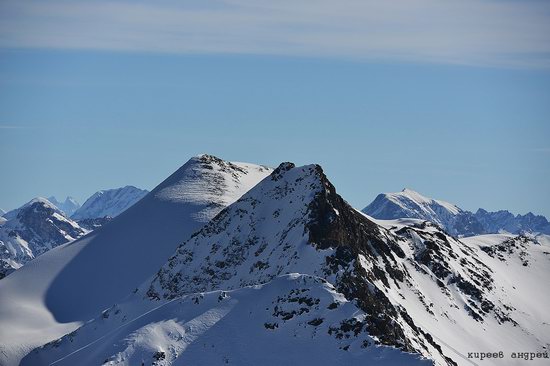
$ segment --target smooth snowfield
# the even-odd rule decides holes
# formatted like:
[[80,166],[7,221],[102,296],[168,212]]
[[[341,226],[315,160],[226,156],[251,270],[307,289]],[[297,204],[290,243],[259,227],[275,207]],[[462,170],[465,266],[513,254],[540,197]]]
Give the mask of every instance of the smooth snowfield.
[[[159,269],[174,252],[177,246],[227,205],[237,198],[270,173],[270,169],[251,164],[232,164],[207,155],[203,155],[190,160],[140,201],[100,229],[80,239],[52,250],[0,281],[0,365],[17,365],[20,359],[30,350],[75,329],[81,323],[92,318],[99,312],[109,307],[130,292]],[[179,200],[177,193],[179,190],[196,193]]]
[[[139,301],[114,307],[72,334],[31,354],[23,360],[22,365],[119,365],[130,365],[150,364],[156,360],[156,365],[330,365],[431,365],[430,361],[421,359],[418,355],[408,354],[391,347],[373,345],[374,340],[364,333],[355,336],[352,330],[341,337],[329,330],[339,328],[343,322],[361,319],[364,313],[349,302],[330,285],[321,279],[305,275],[292,274],[276,278],[267,284],[230,291],[218,291],[189,295],[166,302],[155,302],[156,307],[146,310],[139,307],[149,302]],[[291,317],[283,319],[281,312],[289,313],[294,310],[298,312]]]

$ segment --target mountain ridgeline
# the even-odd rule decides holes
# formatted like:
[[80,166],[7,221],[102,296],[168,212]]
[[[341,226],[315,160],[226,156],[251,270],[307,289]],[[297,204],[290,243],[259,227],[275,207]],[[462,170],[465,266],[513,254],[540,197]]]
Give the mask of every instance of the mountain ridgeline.
[[374,218],[385,220],[404,218],[415,218],[430,221],[439,225],[452,235],[457,236],[470,236],[484,234],[492,234],[504,232],[515,234],[528,233],[539,233],[550,234],[550,224],[544,216],[534,214],[530,212],[524,215],[514,215],[508,211],[503,210],[495,212],[489,212],[480,208],[474,213],[464,210],[453,204],[443,201],[429,198],[409,189],[405,189],[400,192],[394,193],[386,193],[378,195],[373,202],[362,210],[366,214]]
[[0,279],[6,276],[35,258],[51,249],[87,234],[87,230],[82,228],[79,224],[69,218],[59,209],[49,201],[43,198],[35,198],[20,208],[6,214],[8,218],[0,227]]
[[74,212],[70,217],[75,220],[97,219],[107,217],[115,217],[129,208],[146,195],[149,192],[132,186],[126,186],[121,188],[98,191],[85,201],[85,203]]
[[100,228],[141,199],[148,192],[131,186],[96,192],[81,206],[73,197],[68,197],[62,202],[52,196],[47,199],[40,197],[35,198],[18,208],[3,214],[0,224],[0,279],[6,276],[35,258],[56,247],[81,237],[90,232]]
[[[466,350],[489,349],[510,345],[542,351],[549,341],[541,318],[548,295],[540,294],[536,301],[524,301],[525,282],[542,285],[550,267],[546,237],[496,237],[492,239],[500,244],[487,246],[487,241],[463,242],[447,234],[436,225],[423,220],[374,221],[353,208],[341,197],[318,165],[297,166],[283,162],[279,167],[183,241],[160,269],[118,303],[75,331],[28,354],[23,360],[22,365],[48,364],[54,361],[61,365],[106,363],[131,364],[130,360],[167,364],[200,363],[207,348],[209,364],[252,364],[309,363],[301,352],[287,353],[295,339],[310,352],[331,355],[316,361],[320,364],[365,364],[377,353],[376,364],[387,365],[434,363],[438,365],[468,364]],[[250,291],[257,291],[259,307],[245,299]],[[503,277],[502,263],[514,275],[512,279]],[[243,352],[241,341],[246,340],[254,351]],[[235,336],[220,337],[226,332]]]
[[[469,353],[508,350],[547,354],[550,343],[546,305],[550,302],[550,293],[532,290],[543,288],[550,275],[550,238],[543,234],[496,234],[457,238],[441,228],[442,224],[421,218],[377,220],[351,207],[339,194],[319,165],[296,166],[286,161],[273,170],[252,164],[231,163],[206,154],[193,158],[141,200],[102,229],[83,238],[48,252],[0,282],[0,363],[7,365],[132,365],[136,364],[159,365],[279,365],[283,364],[350,365],[471,365],[479,362],[468,357]],[[458,215],[460,208],[441,202],[440,206]],[[441,209],[432,205],[428,208],[435,214]]]

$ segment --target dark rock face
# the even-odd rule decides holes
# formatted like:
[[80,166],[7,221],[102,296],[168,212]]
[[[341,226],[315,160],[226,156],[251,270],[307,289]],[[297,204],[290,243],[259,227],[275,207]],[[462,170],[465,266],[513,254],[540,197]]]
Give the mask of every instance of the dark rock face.
[[454,224],[453,231],[459,235],[464,236],[472,236],[481,234],[488,233],[487,229],[483,225],[474,215],[467,211],[457,215]]
[[502,243],[494,246],[481,247],[482,250],[492,257],[498,259],[504,263],[514,256],[519,258],[525,267],[529,266],[529,247],[533,242],[537,243],[536,239],[528,237],[524,235],[519,235],[519,236],[510,238]]
[[[405,255],[401,249],[391,241],[384,241],[378,226],[356,211],[336,193],[334,186],[327,179],[320,166],[317,166],[317,173],[325,189],[318,194],[310,205],[310,221],[307,226],[310,242],[320,249],[334,248],[336,253],[327,258],[328,269],[326,274],[336,274],[343,269],[344,273],[336,288],[349,299],[356,300],[358,306],[367,313],[366,328],[370,334],[378,337],[382,343],[390,345],[398,345],[408,351],[415,351],[410,345],[400,325],[393,320],[400,316],[387,297],[373,283],[378,280],[387,285],[389,280],[402,282],[405,274],[397,265],[394,255],[404,259]],[[381,259],[384,264],[383,268],[374,267],[372,271],[367,271],[360,265],[359,255],[376,264]]]

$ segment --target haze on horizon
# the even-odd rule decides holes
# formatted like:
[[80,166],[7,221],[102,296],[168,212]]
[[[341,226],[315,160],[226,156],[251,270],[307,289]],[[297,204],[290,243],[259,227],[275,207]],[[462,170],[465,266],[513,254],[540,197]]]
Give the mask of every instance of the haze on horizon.
[[550,4],[539,0],[517,1],[468,0],[463,2],[426,0],[386,2],[348,0],[340,2],[230,0],[180,3],[168,0],[152,3],[140,1],[4,1],[0,3],[0,146],[1,162],[0,207],[8,211],[37,196],[73,196],[82,202],[95,191],[129,184],[150,190],[192,156],[206,152],[225,159],[277,166],[282,161],[321,164],[344,198],[361,209],[379,193],[398,191],[406,187],[473,211],[480,207],[490,210],[507,209],[514,213],[532,212],[550,217],[550,90]]

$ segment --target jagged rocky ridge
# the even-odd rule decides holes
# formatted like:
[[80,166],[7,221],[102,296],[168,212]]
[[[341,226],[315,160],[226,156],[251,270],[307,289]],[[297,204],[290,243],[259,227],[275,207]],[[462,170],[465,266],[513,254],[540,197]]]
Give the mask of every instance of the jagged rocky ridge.
[[[502,262],[476,241],[466,243],[449,236],[437,226],[421,220],[374,222],[349,206],[337,193],[318,165],[296,167],[290,163],[283,163],[267,178],[222,212],[178,248],[175,254],[150,282],[145,282],[121,307],[128,308],[151,309],[175,301],[183,296],[217,290],[230,290],[267,283],[286,273],[303,273],[327,281],[347,300],[359,308],[365,314],[350,325],[355,337],[367,336],[379,343],[423,355],[439,365],[466,364],[466,351],[499,347],[513,339],[516,346],[535,351],[547,348],[549,340],[544,329],[544,307],[549,295],[539,294],[539,301],[526,303],[516,288],[526,288],[525,281],[543,285],[549,267],[548,242],[540,243],[534,238],[527,238],[529,265],[511,258],[505,263],[509,268],[503,271]],[[86,337],[79,338],[79,333],[96,326],[93,321],[84,328],[54,344],[69,350],[68,342],[85,343]],[[284,313],[278,321],[269,323],[264,331],[274,331],[295,321],[296,313]],[[43,357],[53,350],[51,345],[40,350],[32,357]],[[507,278],[505,272],[514,272],[513,278]]]
[[489,212],[480,208],[474,213],[463,209],[453,204],[444,201],[428,198],[415,191],[405,188],[400,192],[379,194],[374,201],[361,211],[375,219],[387,220],[403,218],[413,218],[431,221],[440,226],[452,235],[463,237],[484,234],[490,234],[504,232],[515,234],[530,233],[539,233],[550,234],[550,223],[543,215],[535,215],[530,212],[524,215],[514,215],[507,211]]
[[9,219],[0,227],[0,278],[4,277],[38,256],[53,248],[82,236],[87,232],[75,222],[67,217],[54,205],[44,198],[35,198],[20,208],[8,215]]

